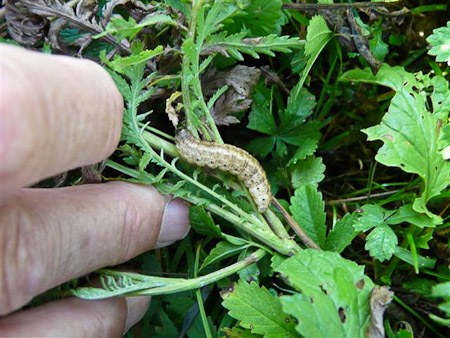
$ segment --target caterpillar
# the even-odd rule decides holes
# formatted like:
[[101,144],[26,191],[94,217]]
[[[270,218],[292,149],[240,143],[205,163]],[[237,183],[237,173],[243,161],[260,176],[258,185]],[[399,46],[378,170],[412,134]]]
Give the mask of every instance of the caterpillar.
[[205,166],[214,169],[218,168],[237,176],[245,185],[248,189],[260,213],[266,211],[272,200],[271,188],[265,172],[261,165],[254,157],[244,150],[229,144],[220,144],[200,140],[194,137],[190,131],[186,129],[180,129],[176,131],[175,140],[175,144],[181,156],[189,163],[201,167]]

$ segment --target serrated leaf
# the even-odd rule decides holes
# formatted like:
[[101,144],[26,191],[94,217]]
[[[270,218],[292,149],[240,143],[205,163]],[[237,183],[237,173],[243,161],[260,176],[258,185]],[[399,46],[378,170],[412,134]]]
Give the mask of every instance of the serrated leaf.
[[205,259],[200,269],[201,270],[210,264],[220,261],[232,256],[240,253],[244,249],[250,245],[246,245],[238,246],[234,245],[225,241],[222,241],[217,244],[210,252],[208,256]]
[[354,230],[353,225],[357,220],[358,216],[355,212],[351,214],[347,214],[341,219],[336,222],[332,230],[328,234],[326,242],[324,249],[330,251],[334,251],[340,253],[349,245],[350,245],[353,239],[357,236],[358,232]]
[[[362,81],[372,83],[376,83],[390,87],[397,92],[392,100],[388,111],[383,118],[381,124],[361,131],[368,135],[368,140],[380,140],[384,143],[376,155],[376,160],[384,165],[398,167],[407,172],[419,175],[423,181],[422,195],[413,202],[413,210],[425,214],[433,219],[433,223],[438,224],[443,221],[440,217],[431,213],[426,206],[427,202],[447,187],[450,181],[450,162],[445,161],[438,149],[438,130],[439,120],[446,120],[449,112],[443,107],[448,107],[449,94],[437,100],[438,93],[433,92],[431,96],[433,107],[437,109],[434,115],[426,110],[426,92],[417,93],[414,89],[434,86],[442,81],[438,80],[430,80],[423,76],[417,76],[424,81],[419,83],[413,74],[407,73],[402,67],[391,67],[384,64],[376,76],[372,75],[369,70],[359,71],[350,71],[343,75],[341,79],[355,81]],[[448,93],[448,83],[440,90]]]
[[266,136],[268,137],[264,137],[256,138],[249,142],[247,149],[250,153],[261,156],[263,158],[267,156],[272,150],[275,144],[276,140],[277,139],[273,136]]
[[115,35],[118,41],[126,38],[131,40],[145,27],[153,25],[160,23],[164,23],[172,25],[176,25],[176,23],[170,16],[162,14],[157,14],[152,16],[147,17],[138,24],[130,15],[127,21],[121,17],[111,17],[111,18],[104,32],[93,37],[95,39],[97,39],[107,35],[108,34]]
[[384,224],[378,226],[370,232],[370,233],[366,238],[366,242],[365,249],[369,251],[371,256],[381,261],[388,260],[391,258],[395,251],[396,245],[398,244],[398,240],[396,234],[388,225]]
[[206,212],[203,207],[191,206],[189,209],[189,224],[197,233],[208,236],[211,236],[215,238],[221,238],[222,234],[219,226],[215,224],[213,219],[211,215]]
[[324,165],[321,157],[308,156],[305,160],[299,161],[295,164],[290,167],[291,171],[291,183],[294,188],[297,189],[303,186],[311,185],[317,188],[318,184],[324,179],[325,165]]
[[280,114],[281,124],[281,129],[291,128],[295,127],[297,124],[304,123],[306,118],[307,118],[311,115],[316,104],[315,96],[308,91],[307,89],[300,86],[300,83],[297,83],[292,89],[288,98],[286,110],[283,114]]
[[283,36],[280,37],[273,34],[261,37],[253,38],[246,38],[246,32],[231,35],[227,35],[227,32],[222,32],[218,34],[209,36],[204,45],[202,50],[202,54],[220,53],[226,57],[232,57],[239,61],[243,61],[244,59],[242,53],[250,55],[254,58],[259,59],[259,54],[262,54],[270,56],[275,56],[274,52],[290,53],[294,49],[303,48],[304,42],[295,37]]
[[170,319],[167,314],[163,311],[158,311],[158,314],[161,321],[161,326],[156,326],[155,329],[155,333],[157,333],[159,337],[165,337],[169,338],[178,336],[178,331],[174,324]]
[[374,285],[372,281],[364,275],[364,267],[340,257],[337,253],[307,249],[277,264],[273,264],[274,270],[279,271],[293,287],[302,293],[291,296],[285,296],[281,297],[283,309],[298,319],[297,332],[306,337],[328,337],[332,336],[353,337],[363,337],[370,318],[369,302],[370,294]]
[[263,86],[258,85],[253,96],[253,100],[252,109],[249,115],[249,122],[247,128],[261,132],[270,135],[274,135],[277,129],[276,124],[274,118],[269,109],[269,101],[270,93],[268,89]]
[[374,37],[373,38],[369,40],[369,45],[370,49],[373,54],[378,60],[383,61],[386,56],[389,52],[388,44],[387,44],[383,41],[382,36],[383,31],[381,27],[381,21],[376,25],[377,27],[373,33]]
[[295,194],[291,199],[291,204],[290,209],[295,220],[305,232],[319,247],[323,248],[325,240],[326,228],[325,220],[326,216],[324,209],[325,205],[321,195],[314,186],[308,185],[295,190]]
[[279,298],[273,295],[264,287],[260,288],[257,284],[253,282],[249,284],[241,280],[235,285],[232,290],[222,294],[223,301],[222,305],[229,310],[229,315],[234,318],[240,321],[239,323],[243,328],[250,329],[252,333],[264,335],[267,338],[297,337],[293,320],[287,315],[283,313]]
[[360,209],[362,210],[359,214],[359,219],[354,225],[355,230],[360,231],[366,232],[372,228],[386,224],[386,220],[394,213],[394,211],[390,211],[383,208],[378,205],[374,204],[366,204]]
[[428,52],[429,56],[430,55],[436,56],[436,62],[446,62],[450,67],[450,21],[448,21],[446,26],[438,28],[433,30],[433,34],[429,36],[426,40],[432,47]]
[[127,57],[123,57],[117,56],[109,64],[112,68],[115,71],[123,74],[126,68],[132,66],[138,65],[146,62],[150,59],[163,53],[164,50],[162,46],[157,46],[155,49],[142,51],[136,54]]
[[281,8],[282,4],[282,0],[249,0],[240,15],[233,18],[233,22],[226,26],[225,30],[232,32],[238,32],[246,28],[251,34],[251,36],[256,37],[264,36],[270,34],[275,34],[279,35],[281,32],[281,24],[280,20],[282,13]]

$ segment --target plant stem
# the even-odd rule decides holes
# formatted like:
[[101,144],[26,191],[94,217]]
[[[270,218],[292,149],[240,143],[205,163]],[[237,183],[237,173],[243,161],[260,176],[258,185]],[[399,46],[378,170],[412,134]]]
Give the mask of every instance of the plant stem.
[[277,200],[274,196],[273,201],[273,202],[277,209],[281,212],[283,216],[290,226],[299,237],[306,246],[317,250],[321,250],[321,249],[301,228],[295,221],[292,217]]

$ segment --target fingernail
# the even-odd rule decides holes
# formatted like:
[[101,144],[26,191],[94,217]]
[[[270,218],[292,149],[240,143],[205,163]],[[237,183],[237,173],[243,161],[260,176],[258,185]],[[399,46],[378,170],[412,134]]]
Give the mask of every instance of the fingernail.
[[179,199],[174,199],[167,204],[165,210],[161,227],[160,233],[157,244],[157,248],[163,247],[171,244],[176,241],[181,239],[185,237],[189,231],[189,208],[183,200]]
[[146,312],[150,304],[151,296],[138,296],[136,297],[126,297],[127,305],[127,317],[126,322],[125,329],[123,333],[124,334],[133,326],[142,319]]

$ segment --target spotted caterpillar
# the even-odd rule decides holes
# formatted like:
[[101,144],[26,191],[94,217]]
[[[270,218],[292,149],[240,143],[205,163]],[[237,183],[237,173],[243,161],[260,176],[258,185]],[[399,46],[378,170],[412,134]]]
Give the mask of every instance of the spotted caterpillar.
[[213,169],[218,168],[222,170],[238,176],[239,180],[244,182],[257,206],[260,213],[266,211],[270,204],[272,199],[271,188],[265,172],[258,161],[246,151],[231,145],[225,144],[221,145],[214,142],[210,142],[202,141],[194,137],[191,132],[185,129],[179,129],[176,134],[175,139],[176,146],[180,154],[187,162],[201,167],[205,166]]

